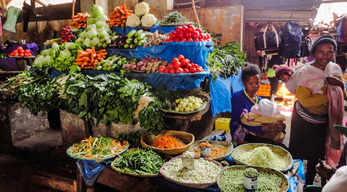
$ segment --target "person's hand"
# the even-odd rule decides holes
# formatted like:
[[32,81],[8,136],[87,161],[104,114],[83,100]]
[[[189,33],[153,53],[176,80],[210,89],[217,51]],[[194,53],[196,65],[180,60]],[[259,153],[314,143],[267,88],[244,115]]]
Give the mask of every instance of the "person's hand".
[[326,79],[328,83],[329,84],[334,86],[338,86],[341,87],[342,90],[346,89],[345,88],[345,87],[342,81],[340,81],[333,77],[326,77]]
[[317,173],[318,173],[318,175],[324,179],[328,179],[332,176],[333,170],[334,169],[330,166],[326,164],[324,164],[324,167],[321,167],[319,163],[318,163],[315,168]]
[[268,133],[276,131],[275,130],[275,123],[266,123],[268,124],[264,124],[262,127],[262,131],[265,133]]
[[282,122],[284,121],[279,121],[275,123],[275,128],[277,131],[281,131],[285,130],[286,126],[287,125]]

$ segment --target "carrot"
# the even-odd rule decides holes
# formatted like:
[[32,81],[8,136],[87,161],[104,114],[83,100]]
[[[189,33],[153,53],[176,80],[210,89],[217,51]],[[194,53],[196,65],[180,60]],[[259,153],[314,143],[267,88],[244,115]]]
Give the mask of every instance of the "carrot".
[[154,142],[153,145],[154,147],[161,148],[174,148],[183,147],[185,144],[177,138],[169,135],[162,135],[164,136],[157,137]]

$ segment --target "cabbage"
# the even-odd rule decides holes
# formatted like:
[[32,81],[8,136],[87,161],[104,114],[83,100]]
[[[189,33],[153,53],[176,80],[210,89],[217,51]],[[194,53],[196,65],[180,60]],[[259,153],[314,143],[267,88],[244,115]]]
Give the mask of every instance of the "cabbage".
[[93,38],[97,36],[98,34],[96,30],[95,29],[91,29],[88,33],[88,37],[91,38]]
[[86,38],[83,43],[85,43],[83,44],[87,47],[91,47],[90,44],[91,42],[89,38]]
[[99,41],[100,40],[96,37],[94,38],[93,39],[90,44],[91,47],[98,45]]
[[99,21],[95,24],[98,29],[103,28],[108,28],[110,27],[106,24],[107,23],[101,20]]
[[82,38],[87,38],[88,37],[88,33],[86,31],[82,31],[84,32],[80,33],[79,37]]
[[[91,24],[90,26],[89,23],[85,31],[87,32],[91,30],[91,29],[95,29],[96,30],[97,29],[95,24]],[[83,33],[83,32],[82,31],[82,33]]]
[[102,7],[98,5],[95,5],[95,4],[91,7],[90,11],[91,15],[91,17],[96,17],[102,15],[104,15],[104,11]]

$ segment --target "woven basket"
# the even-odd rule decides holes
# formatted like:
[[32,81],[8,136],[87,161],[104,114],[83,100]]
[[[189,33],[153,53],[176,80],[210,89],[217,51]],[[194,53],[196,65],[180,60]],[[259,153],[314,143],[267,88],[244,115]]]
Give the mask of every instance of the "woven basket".
[[[258,171],[265,172],[270,174],[274,174],[278,176],[282,179],[282,182],[280,186],[280,191],[278,192],[287,192],[289,188],[289,182],[286,176],[282,173],[274,169],[262,167],[253,167],[252,165],[252,168],[254,168]],[[221,191],[222,192],[226,192],[225,189],[223,189],[220,183],[220,181],[224,173],[228,171],[239,170],[243,170],[247,168],[249,168],[249,166],[241,165],[237,165],[233,166],[226,167],[218,174],[217,179],[217,183],[218,187]]]
[[[164,174],[163,175],[163,170],[170,162],[171,161],[175,160],[173,159],[181,158],[181,156],[178,156],[174,158],[167,162],[161,167],[159,171],[162,176],[167,180],[177,184],[194,188],[201,188],[199,189],[205,188],[212,185],[216,183],[216,180],[212,182],[206,183],[192,183],[182,182],[175,180],[174,180],[170,178]],[[209,159],[205,159],[203,160],[210,161],[211,161],[216,164],[221,168],[222,171],[223,167],[219,162]]]
[[156,177],[160,176],[158,172],[158,174],[149,174],[143,175],[139,174],[131,173],[124,172],[118,168],[114,166],[114,162],[115,162],[117,158],[111,163],[111,168],[119,173],[132,176],[139,177]]
[[[227,149],[226,153],[221,156],[217,158],[213,158],[213,160],[215,160],[219,161],[223,160],[229,156],[232,152],[233,148],[233,144],[225,141],[208,141],[212,146],[217,146],[227,148]],[[199,144],[206,141],[198,140],[200,141],[195,141],[189,149],[189,151],[195,152],[193,151],[197,148],[199,148]]]
[[270,144],[260,143],[247,143],[249,144],[244,144],[237,147],[232,151],[231,155],[237,164],[241,164],[249,166],[255,166],[244,162],[239,159],[240,155],[246,152],[248,152],[252,150],[257,147],[267,147],[271,149],[272,151],[273,152],[284,159],[286,163],[285,168],[277,171],[280,171],[285,172],[291,169],[293,164],[293,159],[290,153],[285,149],[279,146],[274,145]]
[[[170,155],[177,155],[189,149],[189,148],[193,143],[195,139],[194,135],[193,134],[182,131],[167,130],[163,130],[160,134],[156,136],[152,135],[143,135],[141,138],[141,144],[143,148],[151,148],[155,151],[159,153]],[[182,141],[186,145],[182,147],[177,148],[167,149],[159,148],[152,146],[156,138],[161,136],[164,135],[168,135],[173,136],[177,138]]]
[[[68,156],[69,156],[74,159],[83,160],[90,160],[98,162],[103,162],[103,161],[111,159],[116,157],[117,156],[116,154],[104,156],[101,158],[88,158],[83,156],[77,155],[72,153],[72,150],[74,146],[73,145],[69,147],[66,152]],[[117,151],[118,156],[119,155],[125,152],[129,148],[129,144],[128,144],[121,150]]]

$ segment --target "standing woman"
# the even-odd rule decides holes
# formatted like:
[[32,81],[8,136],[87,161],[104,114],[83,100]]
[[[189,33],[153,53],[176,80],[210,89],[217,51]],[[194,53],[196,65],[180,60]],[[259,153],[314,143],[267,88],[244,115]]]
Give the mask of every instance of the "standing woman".
[[[297,158],[306,159],[307,161],[306,184],[312,184],[316,173],[315,166],[319,161],[319,159],[323,159],[325,155],[325,146],[329,121],[328,114],[328,109],[327,82],[325,78],[326,69],[336,65],[335,63],[331,62],[335,56],[337,46],[335,41],[331,35],[325,35],[316,39],[311,48],[311,54],[315,59],[313,62],[303,66],[299,73],[304,73],[305,70],[307,74],[315,74],[316,77],[320,77],[315,80],[309,81],[307,85],[311,85],[317,87],[319,84],[321,93],[319,94],[312,94],[312,89],[302,84],[298,85],[295,92],[297,99],[293,111],[291,123],[291,128],[289,148],[293,158]],[[303,79],[303,80],[311,78],[313,75],[300,75],[297,76]],[[336,76],[336,78],[342,80],[342,76]],[[301,82],[301,79],[297,80]]]
[[268,138],[264,138],[264,135],[273,135],[286,128],[283,122],[279,122],[271,124],[267,124],[263,126],[249,126],[242,123],[240,117],[244,110],[250,111],[253,105],[258,104],[262,98],[257,95],[256,94],[260,86],[260,78],[261,74],[260,70],[258,66],[253,64],[249,64],[242,70],[241,79],[243,84],[245,88],[244,90],[234,93],[232,97],[232,113],[230,125],[230,132],[233,141],[243,141],[255,143],[255,142],[276,144],[274,141]]

